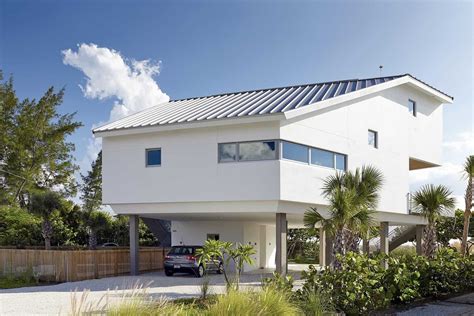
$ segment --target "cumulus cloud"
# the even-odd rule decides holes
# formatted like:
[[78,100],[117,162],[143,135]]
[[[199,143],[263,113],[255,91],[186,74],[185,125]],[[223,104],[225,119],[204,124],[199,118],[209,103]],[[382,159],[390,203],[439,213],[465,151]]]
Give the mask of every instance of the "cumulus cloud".
[[160,68],[160,62],[156,62],[149,60],[136,60],[124,58],[119,52],[109,48],[103,47],[99,47],[94,44],[79,44],[77,51],[67,49],[62,51],[64,64],[74,67],[82,71],[86,77],[86,82],[84,86],[79,85],[85,97],[95,99],[115,98],[114,105],[110,113],[110,120],[113,121],[142,110],[161,103],[169,101],[169,96],[161,91],[153,76],[159,74]]

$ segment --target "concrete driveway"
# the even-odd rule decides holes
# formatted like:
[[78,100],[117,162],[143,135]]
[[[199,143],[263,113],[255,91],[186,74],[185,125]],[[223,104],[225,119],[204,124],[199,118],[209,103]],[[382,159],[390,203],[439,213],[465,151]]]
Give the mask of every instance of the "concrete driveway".
[[[200,293],[200,286],[204,279],[185,274],[177,274],[171,277],[167,277],[161,271],[134,276],[124,276],[65,283],[48,286],[29,287],[13,289],[0,290],[0,315],[68,315],[71,311],[71,300],[74,295],[78,302],[85,290],[90,290],[87,294],[87,303],[94,305],[102,299],[99,305],[103,305],[106,296],[111,304],[123,298],[124,294],[131,292],[131,288],[138,286],[147,287],[147,295],[155,299],[162,298],[171,299],[191,297],[198,297]],[[243,287],[260,287],[262,277],[271,276],[271,271],[258,270],[242,275],[241,282]],[[222,275],[211,274],[209,277],[211,293],[223,293],[225,289],[225,281]],[[291,274],[297,279],[300,279],[300,272],[292,270]],[[304,266],[293,266],[297,270],[302,270]]]

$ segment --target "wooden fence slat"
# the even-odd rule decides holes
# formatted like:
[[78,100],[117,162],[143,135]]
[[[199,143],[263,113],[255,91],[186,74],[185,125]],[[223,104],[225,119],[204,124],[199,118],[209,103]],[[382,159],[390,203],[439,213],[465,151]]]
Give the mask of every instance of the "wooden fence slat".
[[[66,282],[113,276],[129,273],[130,265],[129,251],[125,249],[89,250],[51,250],[29,249],[10,249],[0,248],[0,274],[18,274],[25,271],[37,271],[41,273],[41,278],[51,281],[62,282]],[[143,272],[163,269],[164,256],[168,249],[162,248],[151,247],[147,248],[140,248],[140,271]]]

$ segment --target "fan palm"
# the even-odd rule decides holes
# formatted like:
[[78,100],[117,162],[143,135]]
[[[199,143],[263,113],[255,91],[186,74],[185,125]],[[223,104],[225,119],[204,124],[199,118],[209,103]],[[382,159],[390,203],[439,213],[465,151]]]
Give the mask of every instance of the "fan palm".
[[416,192],[414,193],[413,198],[414,206],[417,211],[428,220],[423,237],[423,254],[428,257],[433,257],[436,249],[436,224],[439,218],[454,208],[455,204],[455,199],[451,197],[452,192],[446,187],[442,185],[435,186],[435,185],[430,184],[422,187]]
[[[347,251],[356,251],[362,234],[366,234],[369,228],[373,223],[372,215],[377,205],[379,197],[379,191],[383,182],[383,177],[380,171],[373,167],[369,166],[363,166],[362,168],[358,168],[353,172],[349,171],[345,172],[339,172],[325,179],[323,186],[323,194],[329,201],[329,209],[330,217],[326,219],[313,207],[305,213],[304,222],[306,227],[313,227],[317,224],[321,224],[328,234],[334,236],[334,254],[343,254]],[[337,268],[337,261],[332,264]]]
[[110,220],[110,216],[106,213],[102,211],[95,210],[93,211],[88,211],[84,212],[84,220],[86,224],[87,228],[87,232],[89,236],[89,249],[94,250],[97,248],[97,234],[106,227]]
[[468,233],[469,231],[469,226],[471,214],[471,210],[473,206],[473,202],[474,170],[474,155],[470,155],[472,156],[467,157],[463,170],[464,177],[467,179],[467,185],[465,195],[464,197],[465,199],[464,226],[463,231],[461,247],[461,252],[464,256],[466,254]]

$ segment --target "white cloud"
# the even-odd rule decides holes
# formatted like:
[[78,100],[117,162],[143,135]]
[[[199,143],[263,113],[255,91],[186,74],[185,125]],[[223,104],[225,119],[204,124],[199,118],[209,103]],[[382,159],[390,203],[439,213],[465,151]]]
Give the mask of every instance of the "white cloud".
[[153,76],[159,74],[160,66],[160,62],[154,62],[150,60],[127,60],[117,51],[103,47],[99,47],[94,44],[83,44],[78,45],[77,53],[69,49],[62,51],[64,64],[72,66],[82,71],[86,77],[86,82],[85,86],[80,86],[83,92],[85,97],[95,99],[116,98],[114,105],[110,113],[110,120],[113,121],[158,104],[169,101],[169,96],[161,91]]
[[453,150],[470,153],[474,153],[474,132],[462,132],[457,135],[456,139],[443,142],[443,146],[448,149]]
[[[85,76],[85,85],[79,85],[86,98],[101,100],[111,98],[114,102],[109,117],[109,122],[116,120],[161,103],[169,101],[169,96],[162,91],[153,77],[159,74],[161,63],[148,60],[137,60],[124,58],[118,51],[104,47],[99,47],[95,44],[83,44],[78,45],[77,51],[67,49],[62,51],[63,63],[81,70]],[[100,138],[95,138],[91,136],[87,141],[86,153],[79,162],[80,172],[87,173],[101,148],[102,142]],[[93,127],[102,125],[108,122],[97,122]],[[79,203],[79,198],[75,197],[75,202]]]

